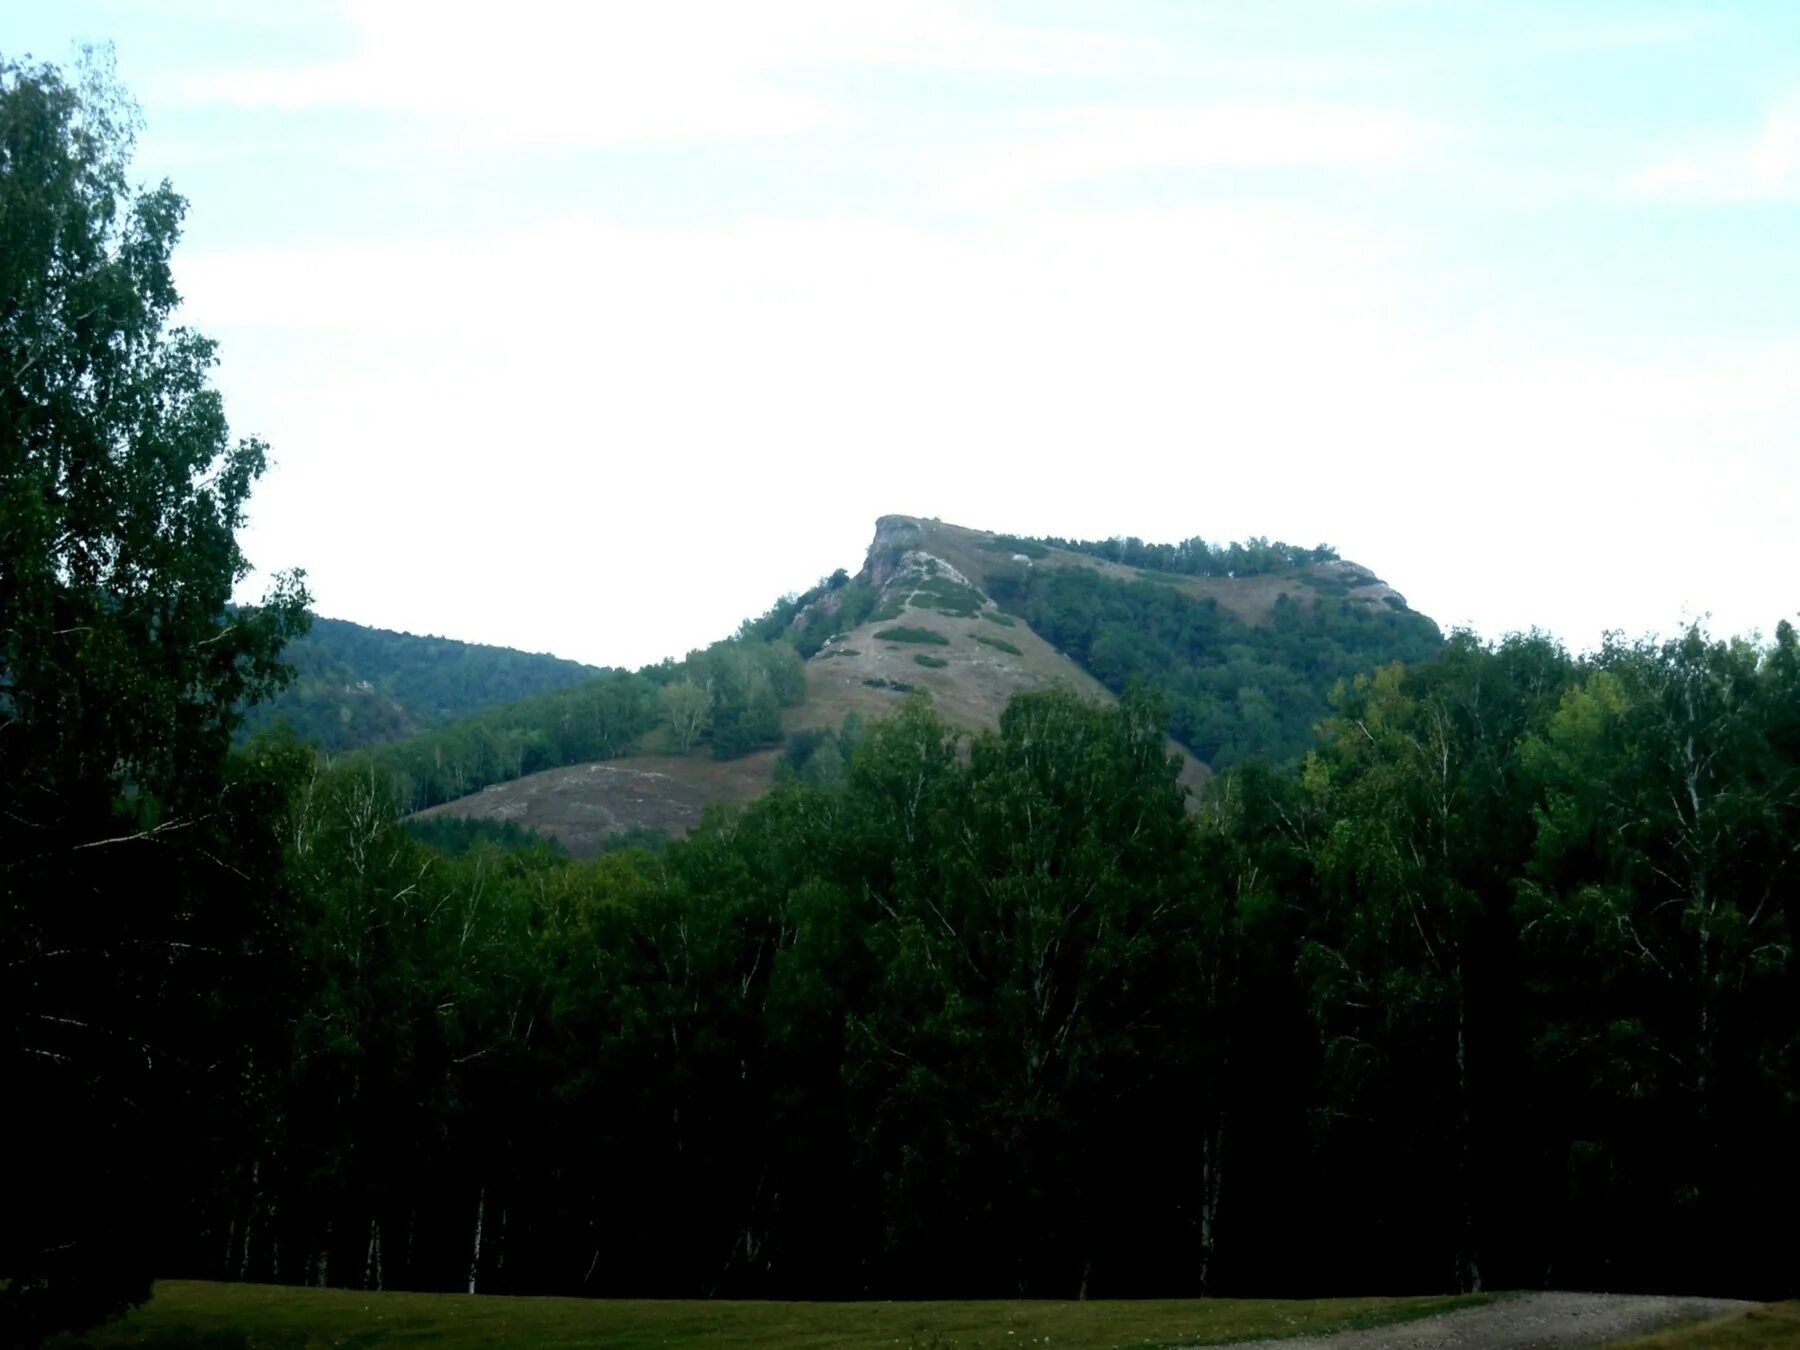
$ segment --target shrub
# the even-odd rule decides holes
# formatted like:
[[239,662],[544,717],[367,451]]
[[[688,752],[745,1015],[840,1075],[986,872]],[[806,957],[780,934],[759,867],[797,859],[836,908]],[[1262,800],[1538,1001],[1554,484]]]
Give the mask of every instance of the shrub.
[[981,617],[1000,626],[1010,628],[1016,626],[1016,621],[1014,617],[996,610],[982,611]]
[[1009,641],[979,633],[972,634],[976,641],[982,644],[1013,655],[1022,655],[1021,649]]
[[887,689],[902,693],[912,693],[916,687],[903,681],[874,677],[866,677],[862,682],[865,686]]
[[984,597],[972,586],[941,576],[934,576],[919,585],[910,598],[910,604],[918,608],[932,610],[956,617],[967,618],[978,612],[984,602]]
[[932,645],[949,645],[949,639],[942,634],[933,630],[901,626],[878,631],[875,635],[876,639],[899,643],[914,643]]
[[1020,554],[1033,559],[1040,559],[1046,557],[1049,551],[1047,547],[1035,541],[1008,535],[997,535],[980,546],[987,551]]
[[913,659],[918,665],[930,668],[942,668],[948,666],[949,662],[944,658],[924,653],[915,654]]

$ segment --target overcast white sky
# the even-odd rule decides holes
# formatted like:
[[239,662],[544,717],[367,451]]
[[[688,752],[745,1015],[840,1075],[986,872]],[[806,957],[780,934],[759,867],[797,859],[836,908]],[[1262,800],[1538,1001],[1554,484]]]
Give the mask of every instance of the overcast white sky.
[[1800,600],[1800,4],[1206,0],[546,3],[0,0],[0,50],[65,59],[77,40],[108,39],[148,121],[139,168],[172,179],[192,204],[178,269],[189,321],[222,341],[220,381],[235,428],[274,447],[245,544],[260,568],[306,567],[322,614],[630,666],[686,651],[838,566],[856,568],[877,514],[900,511],[1017,533],[1324,540],[1379,572],[1433,618],[1493,635],[1536,624],[1587,647],[1607,628],[1660,632],[1708,612],[1717,631],[1771,630]]

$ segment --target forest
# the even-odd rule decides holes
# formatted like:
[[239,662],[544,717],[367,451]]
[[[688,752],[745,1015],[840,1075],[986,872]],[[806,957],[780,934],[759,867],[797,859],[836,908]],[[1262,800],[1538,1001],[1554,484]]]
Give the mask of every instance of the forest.
[[1158,690],[1169,710],[1169,733],[1216,768],[1260,757],[1283,765],[1296,761],[1310,744],[1336,683],[1382,664],[1425,660],[1437,652],[1443,640],[1435,622],[1404,607],[1376,609],[1324,594],[1309,604],[1278,595],[1268,626],[1251,625],[1210,600],[1196,600],[1165,585],[1117,580],[1086,569],[999,568],[989,572],[992,595],[1117,694],[1137,685]]
[[1024,541],[1027,550],[1032,542],[1086,554],[1146,571],[1213,577],[1243,577],[1289,571],[1314,563],[1337,561],[1340,554],[1328,544],[1306,547],[1260,536],[1216,545],[1197,535],[1175,544],[1148,543],[1132,535],[1099,540],[1087,540],[1047,537],[1034,541]]
[[242,732],[246,734],[283,722],[324,750],[354,749],[413,735],[500,703],[522,700],[589,679],[602,672],[577,662],[504,648],[396,632],[315,616],[307,632],[288,644],[282,658],[293,673],[285,687],[273,697],[246,709]]
[[[0,663],[0,1028],[13,1159],[0,1226],[0,1340],[28,1345],[140,1303],[158,1275],[371,1288],[697,1297],[1287,1295],[1565,1286],[1790,1296],[1800,1291],[1789,1215],[1800,1201],[1800,637],[1784,619],[1766,642],[1687,631],[1574,655],[1545,635],[1440,637],[1426,619],[1319,605],[1278,616],[1258,651],[1220,615],[1149,582],[1091,591],[1078,575],[1033,577],[1002,599],[1124,694],[1106,706],[1057,690],[1015,696],[995,729],[969,734],[910,696],[891,717],[791,742],[771,792],[677,840],[582,861],[505,829],[407,827],[409,811],[531,767],[603,756],[653,726],[680,750],[725,755],[782,742],[778,710],[804,691],[789,604],[682,662],[602,675],[355,754],[327,753],[282,724],[244,735],[244,712],[279,695],[311,604],[303,574],[276,574],[260,605],[230,605],[250,566],[237,540],[268,449],[229,435],[207,339],[172,324],[180,197],[129,181],[130,110],[46,65],[0,64]],[[1321,693],[1316,727],[1216,736],[1214,705],[1284,668]],[[1179,786],[1167,730],[1214,756],[1217,772],[1196,801]]]

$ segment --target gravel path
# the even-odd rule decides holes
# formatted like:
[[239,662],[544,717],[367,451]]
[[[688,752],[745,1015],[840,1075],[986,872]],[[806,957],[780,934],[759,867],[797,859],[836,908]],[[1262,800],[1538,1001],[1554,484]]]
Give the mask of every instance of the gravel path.
[[1680,1322],[1718,1316],[1753,1305],[1733,1300],[1677,1297],[1538,1292],[1500,1298],[1492,1303],[1393,1326],[1331,1335],[1245,1343],[1291,1350],[1563,1350],[1570,1347],[1595,1347],[1657,1330]]

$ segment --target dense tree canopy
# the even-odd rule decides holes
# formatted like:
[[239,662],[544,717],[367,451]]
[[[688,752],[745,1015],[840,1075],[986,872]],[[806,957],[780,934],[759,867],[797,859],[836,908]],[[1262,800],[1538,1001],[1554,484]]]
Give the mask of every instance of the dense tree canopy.
[[[969,735],[909,696],[892,718],[791,737],[766,798],[710,816],[692,836],[578,861],[506,827],[403,817],[492,781],[647,745],[728,757],[775,745],[821,633],[903,603],[839,573],[685,660],[597,675],[355,754],[330,756],[279,724],[231,748],[244,709],[276,688],[307,597],[295,576],[254,609],[227,605],[248,567],[235,539],[264,450],[229,437],[203,338],[169,326],[179,198],[127,184],[131,113],[103,79],[0,63],[0,1069],[15,1109],[0,1244],[0,1343],[30,1343],[142,1299],[152,1273],[362,1286],[631,1295],[1287,1295],[1553,1285],[1796,1294],[1795,1240],[1778,1224],[1800,1201],[1800,637],[1784,622],[1768,645],[1687,633],[1574,658],[1541,634],[1486,645],[1405,611],[1309,596],[1254,628],[1166,583],[1117,582],[1084,568],[992,569],[994,595],[1123,696],[1104,707],[1059,689],[1014,697],[994,729]],[[912,607],[971,614],[970,585],[924,567],[906,581]],[[1191,800],[1164,745],[1169,729],[1224,770]]]
[[289,644],[283,655],[295,676],[279,694],[248,710],[243,728],[249,733],[283,720],[304,738],[325,749],[352,749],[410,736],[496,705],[529,698],[590,679],[601,672],[574,661],[506,648],[384,630],[333,619],[315,618],[306,634]]
[[1216,577],[1244,577],[1293,570],[1315,563],[1337,561],[1337,550],[1326,544],[1306,547],[1261,537],[1215,545],[1196,535],[1175,544],[1148,543],[1134,536],[1117,536],[1100,541],[1047,537],[1034,543],[1087,554],[1145,571]]
[[0,1052],[9,1099],[31,1107],[9,1113],[13,1167],[0,1243],[0,1311],[12,1335],[92,1319],[143,1293],[149,1268],[136,1228],[146,1218],[150,1162],[192,1083],[216,958],[251,939],[237,853],[255,846],[226,756],[238,708],[275,686],[280,644],[302,625],[305,594],[294,577],[278,583],[267,605],[223,618],[233,587],[249,570],[235,540],[250,489],[266,462],[259,442],[230,440],[219,398],[207,382],[214,347],[200,335],[168,325],[177,299],[168,268],[184,205],[166,185],[138,191],[126,179],[134,115],[94,61],[77,88],[50,67],[0,61],[0,764]]
[[1422,661],[1437,652],[1442,637],[1432,620],[1408,610],[1333,597],[1277,598],[1268,624],[1249,624],[1210,599],[1197,599],[1163,583],[1120,581],[1083,568],[1021,568],[990,571],[992,595],[1116,693],[1138,684],[1158,690],[1170,709],[1170,733],[1216,769],[1259,756],[1283,763],[1295,760],[1310,746],[1334,685],[1386,663]]
[[730,759],[781,744],[780,709],[801,703],[806,688],[800,657],[789,644],[739,638],[727,640],[635,673],[616,669],[539,695],[492,707],[404,739],[378,744],[362,756],[392,778],[404,809],[415,811],[541,770],[615,757],[645,746],[647,735],[656,734],[659,748],[682,754],[703,743],[713,758]]
[[996,732],[966,738],[912,700],[895,718],[806,738],[771,796],[653,854],[626,849],[583,864],[535,847],[434,853],[405,836],[378,774],[305,767],[290,796],[294,1026],[293,1074],[250,1106],[267,1117],[262,1138],[184,1218],[193,1271],[361,1284],[666,1295],[1277,1294],[1558,1285],[1792,1293],[1792,1242],[1765,1239],[1759,1217],[1800,1200],[1793,1154],[1800,1008],[1791,942],[1799,915],[1800,657],[1787,627],[1767,650],[1688,637],[1574,660],[1541,636],[1485,647],[1459,634],[1437,660],[1345,684],[1317,748],[1289,773],[1254,762],[1221,775],[1191,812],[1162,748],[1163,710],[1135,695],[1111,710],[1059,693],[1015,697]]

